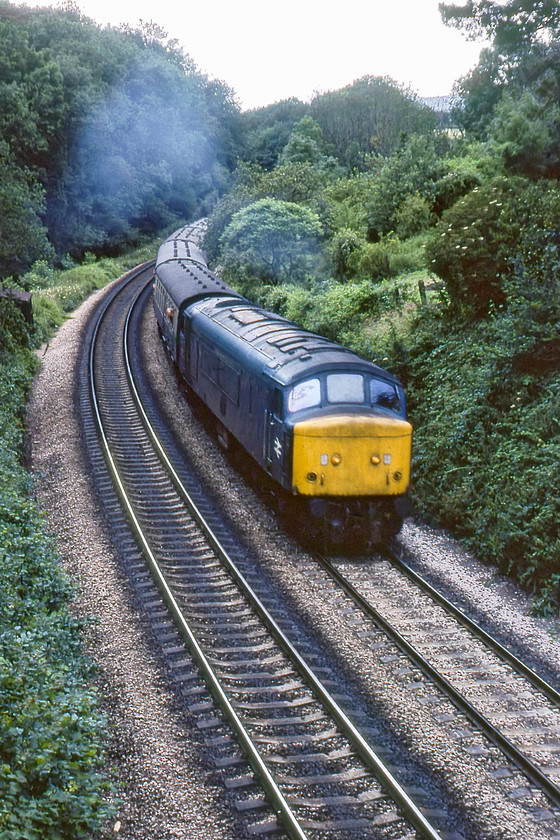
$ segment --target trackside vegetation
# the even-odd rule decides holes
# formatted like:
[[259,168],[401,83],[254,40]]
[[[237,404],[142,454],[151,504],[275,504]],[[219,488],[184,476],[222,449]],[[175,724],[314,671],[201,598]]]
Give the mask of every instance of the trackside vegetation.
[[463,5],[440,4],[443,19],[469,36],[485,32],[491,44],[472,73],[457,82],[453,109],[435,111],[409,90],[387,78],[368,76],[304,103],[294,99],[242,114],[228,85],[208,79],[156,24],[102,29],[70,3],[61,9],[30,9],[0,0],[0,286],[33,293],[34,323],[29,326],[13,302],[0,297],[0,840],[92,838],[102,833],[113,798],[102,748],[107,735],[93,686],[94,674],[82,651],[85,628],[71,616],[72,586],[63,574],[24,465],[26,400],[39,363],[36,351],[84,298],[133,266],[155,256],[158,241],[187,220],[209,215],[206,250],[215,269],[251,299],[382,364],[402,379],[415,432],[412,497],[418,517],[449,529],[487,562],[513,576],[532,593],[537,612],[558,614],[560,599],[560,17],[557,2],[472,0]]
[[103,723],[97,710],[93,690],[88,687],[93,674],[80,651],[81,626],[69,615],[70,584],[60,570],[40,512],[32,498],[31,482],[21,463],[26,395],[37,367],[21,315],[11,302],[0,301],[0,327],[3,335],[0,356],[0,573],[3,581],[0,590],[0,836],[5,838],[84,837],[107,812],[103,803],[107,784],[101,772]]
[[50,533],[33,495],[32,480],[23,465],[26,401],[38,364],[36,349],[86,296],[153,254],[155,242],[121,260],[87,260],[85,265],[59,272],[39,263],[28,279],[39,288],[33,299],[35,322],[31,331],[13,301],[0,300],[0,555],[0,809],[0,837],[7,840],[92,837],[112,814],[109,803],[113,797],[104,760],[105,722],[99,711],[92,666],[81,650],[85,625],[71,616],[69,609],[74,590],[59,564]]

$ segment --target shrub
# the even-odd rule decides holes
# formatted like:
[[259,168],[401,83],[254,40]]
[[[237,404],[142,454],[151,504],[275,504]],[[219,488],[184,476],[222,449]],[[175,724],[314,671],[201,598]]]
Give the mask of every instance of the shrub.
[[318,217],[308,209],[294,203],[272,199],[262,199],[235,213],[220,239],[222,249],[221,258],[226,271],[235,274],[258,276],[272,284],[293,279],[303,279],[316,267],[320,254],[319,243],[322,237],[322,228]]
[[427,242],[427,257],[434,272],[445,281],[451,299],[456,306],[470,310],[478,317],[486,314],[491,303],[498,306],[506,302],[502,278],[511,271],[519,232],[512,210],[516,191],[521,186],[509,180],[500,178],[471,192],[447,211]]
[[418,270],[425,267],[424,241],[421,237],[407,239],[404,243],[394,236],[384,238],[380,241],[375,243],[366,243],[359,249],[354,250],[349,257],[349,266],[352,271],[352,276],[359,278],[368,278],[375,282],[383,279]]
[[353,254],[365,245],[357,233],[353,230],[348,228],[343,228],[335,233],[329,244],[329,252],[330,260],[336,280],[344,281],[352,272],[351,266]]
[[437,220],[436,215],[432,212],[430,204],[427,200],[418,194],[412,194],[403,200],[396,210],[394,215],[395,225],[395,232],[400,239],[407,239],[420,233],[426,230],[434,224]]
[[58,564],[41,517],[31,495],[28,476],[18,462],[22,446],[25,399],[35,364],[32,352],[20,350],[0,364],[0,578],[0,697],[0,836],[8,838],[86,838],[109,814],[104,802],[108,785],[101,771],[103,722],[97,710],[93,693],[87,686],[92,674],[80,651],[81,627],[67,612],[72,589]]
[[556,297],[559,271],[560,190],[556,182],[541,182],[534,184],[518,177],[506,179],[501,177],[477,189],[461,200],[442,217],[442,221],[427,241],[426,253],[432,270],[445,280],[450,299],[456,307],[481,318],[498,305],[511,304],[520,299],[530,300],[533,308],[539,305],[549,306]]
[[560,423],[560,384],[556,370],[540,369],[532,374],[518,368],[518,351],[524,340],[512,312],[504,311],[488,321],[461,324],[426,311],[409,337],[407,357],[400,372],[406,384],[412,422],[415,427],[413,496],[420,511],[464,539],[482,557],[511,574],[534,592],[553,596],[560,552]]

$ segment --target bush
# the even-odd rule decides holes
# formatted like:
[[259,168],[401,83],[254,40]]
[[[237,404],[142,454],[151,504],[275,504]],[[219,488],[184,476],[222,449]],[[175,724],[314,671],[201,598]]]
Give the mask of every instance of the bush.
[[440,224],[427,241],[426,252],[430,266],[445,282],[451,300],[457,308],[479,317],[485,316],[497,306],[514,303],[518,299],[532,300],[534,308],[539,300],[547,305],[556,298],[559,270],[560,190],[556,182],[541,182],[534,184],[518,177],[508,179],[500,177],[473,191],[445,213]]
[[512,270],[519,230],[513,209],[516,192],[523,186],[513,181],[499,178],[488,184],[474,190],[443,214],[441,222],[427,241],[427,256],[432,270],[445,281],[452,302],[458,307],[471,311],[478,317],[485,315],[491,303],[498,306],[506,302],[502,279]]
[[103,722],[96,708],[95,698],[88,686],[92,672],[80,653],[81,627],[67,612],[71,589],[57,562],[43,522],[32,499],[28,476],[18,462],[22,447],[25,401],[35,363],[32,352],[21,350],[13,356],[7,354],[0,366],[0,578],[0,698],[0,836],[7,838],[81,838],[98,829],[109,813],[104,801],[108,785],[101,771]]
[[409,340],[407,359],[399,372],[406,383],[411,419],[415,427],[413,495],[419,510],[462,538],[481,556],[515,577],[534,592],[550,597],[556,592],[560,551],[560,385],[557,372],[544,368],[531,374],[519,369],[519,350],[524,340],[513,312],[504,312],[487,321],[463,324],[425,312]]
[[406,198],[398,207],[394,214],[395,226],[395,232],[399,239],[403,240],[419,234],[435,224],[437,218],[431,209],[430,203],[424,198],[418,194],[412,194]]
[[319,218],[308,209],[294,203],[272,199],[262,199],[235,213],[220,240],[222,249],[221,258],[225,271],[231,274],[257,276],[268,282],[275,283],[297,279],[303,279],[313,271],[319,261],[322,232]]
[[22,463],[26,400],[38,363],[30,345],[51,335],[53,326],[65,318],[60,302],[68,309],[78,304],[92,288],[106,284],[108,277],[123,273],[120,265],[90,261],[89,265],[74,268],[69,274],[54,271],[39,263],[27,277],[30,287],[41,286],[43,291],[34,296],[35,326],[31,338],[24,318],[12,302],[0,299],[0,580],[0,776],[0,837],[10,840],[56,840],[91,837],[111,814],[107,803],[109,784],[103,768],[105,728],[91,684],[93,673],[81,651],[83,626],[69,615],[72,587],[60,568],[44,522],[33,499],[33,488]]
[[383,238],[380,242],[372,243],[366,243],[359,249],[355,249],[351,254],[348,261],[353,277],[361,278],[368,278],[375,282],[402,274],[419,270],[425,267],[426,259],[424,251],[424,237],[411,238],[403,242],[394,236]]

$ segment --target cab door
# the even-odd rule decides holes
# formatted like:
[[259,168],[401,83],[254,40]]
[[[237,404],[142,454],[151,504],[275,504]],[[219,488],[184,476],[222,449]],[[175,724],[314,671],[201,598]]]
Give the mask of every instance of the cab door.
[[265,466],[268,473],[276,480],[280,483],[282,483],[285,454],[285,442],[283,412],[283,396],[280,389],[274,389],[270,406],[265,413]]

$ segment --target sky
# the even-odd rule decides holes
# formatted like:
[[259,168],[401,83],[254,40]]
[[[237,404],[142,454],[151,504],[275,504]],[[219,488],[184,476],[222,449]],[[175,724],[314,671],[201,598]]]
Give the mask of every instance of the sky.
[[[450,93],[453,83],[476,65],[482,44],[468,42],[462,34],[444,25],[438,12],[438,0],[338,0],[335,5],[325,0],[283,0],[268,3],[261,0],[101,0],[77,0],[76,4],[86,16],[101,24],[137,26],[139,21],[156,23],[178,42],[201,70],[211,78],[222,80],[233,89],[243,109],[255,108],[292,97],[308,102],[315,94],[341,88],[366,75],[390,77],[421,96],[442,96]],[[28,6],[58,6],[54,0],[29,0]]]

